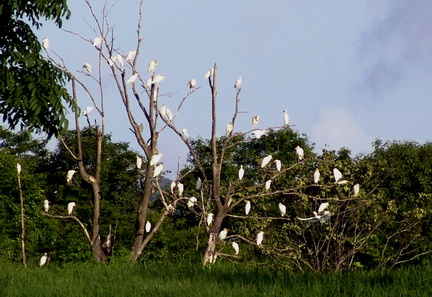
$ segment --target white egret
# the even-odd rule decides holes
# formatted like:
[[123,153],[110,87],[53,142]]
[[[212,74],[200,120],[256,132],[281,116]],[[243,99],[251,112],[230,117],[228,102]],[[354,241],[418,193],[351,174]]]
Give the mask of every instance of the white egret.
[[136,156],[136,167],[139,171],[142,167],[142,159],[138,156]]
[[252,117],[252,126],[254,127],[258,124],[259,120],[259,115],[254,115],[256,116]]
[[82,68],[83,68],[89,73],[87,74],[91,74],[92,70],[91,64],[89,63],[85,63]]
[[214,214],[212,213],[208,213],[206,221],[208,227],[209,226],[213,223]]
[[167,108],[165,104],[163,104],[159,111],[160,111],[161,116],[165,118],[166,118],[166,110]]
[[138,76],[137,72],[136,74],[135,72],[127,81],[127,82],[125,83],[130,84],[134,83]]
[[192,208],[197,202],[198,201],[196,197],[192,196],[194,197],[189,198],[187,204],[188,208]]
[[335,183],[340,185],[348,183],[348,182],[349,181],[341,179],[343,178],[343,177],[342,173],[336,168],[334,168],[333,171],[334,176],[335,180]]
[[256,131],[252,131],[251,133],[254,138],[259,139],[266,133],[269,131],[266,130],[254,130]]
[[213,76],[214,72],[214,67],[212,68],[206,73],[204,77],[207,78],[211,78],[209,77]]
[[117,59],[117,56],[114,55],[110,57],[109,62],[109,66],[112,67],[114,66]]
[[71,202],[69,203],[68,204],[68,215],[72,215],[72,213],[75,207],[76,207],[76,203],[75,202]]
[[275,164],[276,170],[280,172],[281,170],[282,164],[280,160],[275,160],[274,162]]
[[141,135],[142,131],[143,133],[144,127],[143,123],[142,123],[138,125],[138,130]]
[[239,253],[239,244],[236,242],[232,242],[232,244],[231,244],[235,252],[235,255],[238,255]]
[[165,118],[169,121],[171,122],[173,120],[173,116],[171,111],[165,104],[161,107],[164,109]]
[[314,173],[313,178],[314,184],[318,184],[319,182],[320,177],[320,173],[318,168],[317,167]]
[[147,79],[145,84],[147,88],[150,88],[152,85],[152,78],[149,78],[148,81]]
[[271,182],[271,180],[267,180],[265,184],[265,189],[266,191],[270,189],[271,185],[272,180]]
[[150,166],[156,165],[161,159],[163,155],[164,154],[159,153],[154,155],[151,158],[150,162]]
[[283,110],[284,114],[284,125],[287,126],[288,126],[289,121],[289,117],[288,113],[286,109]]
[[245,213],[247,216],[250,212],[251,208],[251,202],[247,200],[244,202],[246,203],[245,206]]
[[76,172],[76,170],[70,170],[67,172],[66,179],[67,183],[70,183],[71,182],[73,177]]
[[278,207],[279,209],[282,217],[286,215],[286,206],[284,204],[280,203],[279,202]]
[[150,221],[147,221],[145,226],[145,230],[148,234],[150,231],[152,226]]
[[318,215],[315,211],[313,217],[305,218],[298,218],[299,220],[313,223],[316,222],[325,223],[330,221],[331,215],[330,211],[327,211],[326,209],[322,215]]
[[17,169],[17,173],[19,176],[22,170],[22,168],[20,164],[18,162],[16,166]]
[[271,161],[273,157],[271,156],[273,155],[268,155],[262,159],[261,166],[263,168]]
[[360,186],[358,183],[354,185],[353,188],[353,196],[356,197],[358,196],[360,188]]
[[119,53],[117,56],[117,61],[119,62],[120,66],[124,66],[124,62],[123,58]]
[[132,50],[128,52],[126,57],[126,61],[130,63],[132,63],[133,60],[136,54],[136,50]]
[[226,129],[226,134],[228,135],[232,132],[234,127],[232,122],[231,122],[227,124]]
[[87,106],[83,112],[83,116],[87,116],[94,108],[93,106]]
[[50,201],[49,201],[46,199],[45,199],[43,204],[45,212],[49,213],[48,212],[50,207]]
[[322,213],[328,206],[329,208],[329,203],[327,202],[323,202],[325,203],[321,203],[318,209],[318,213]]
[[178,182],[177,184],[177,188],[179,197],[181,197],[183,195],[184,189],[184,185],[182,183]]
[[103,41],[103,38],[99,37],[97,37],[93,40],[93,44],[96,48],[100,49],[101,46]]
[[158,61],[156,60],[152,60],[151,62],[150,60],[147,71],[149,72],[153,72],[155,69],[158,63]]
[[154,170],[153,177],[156,177],[160,175],[163,169],[163,164],[160,164],[156,166]]
[[153,81],[152,79],[152,84],[157,84],[165,79],[165,75],[158,75],[154,76]]
[[42,45],[45,50],[48,51],[49,45],[49,39],[46,37],[44,37],[42,41]]
[[244,78],[240,76],[240,77],[237,78],[234,85],[234,88],[239,89],[241,85],[243,79]]
[[224,228],[221,232],[220,230],[219,237],[218,235],[220,241],[224,240],[226,237],[228,233],[228,229],[226,228]]
[[198,177],[195,184],[195,188],[196,190],[200,190],[202,183],[202,181],[200,177]]
[[183,137],[183,138],[187,140],[189,137],[189,136],[188,132],[186,128],[184,128],[184,130],[183,128],[181,132]]
[[297,157],[298,161],[302,161],[304,157],[304,151],[300,146],[296,146],[295,149],[295,153]]
[[45,253],[44,254],[40,259],[39,263],[39,267],[41,267],[47,264],[48,260],[48,255],[49,254]]
[[239,170],[238,172],[238,176],[239,180],[242,180],[243,177],[245,172],[243,166],[244,165],[241,165]]
[[174,194],[174,190],[176,186],[176,181],[175,182],[174,179],[170,185],[170,190],[171,194]]
[[260,231],[257,235],[256,240],[256,244],[259,246],[261,246],[264,236],[264,231]]
[[196,79],[192,79],[188,80],[189,89],[192,90],[196,87]]

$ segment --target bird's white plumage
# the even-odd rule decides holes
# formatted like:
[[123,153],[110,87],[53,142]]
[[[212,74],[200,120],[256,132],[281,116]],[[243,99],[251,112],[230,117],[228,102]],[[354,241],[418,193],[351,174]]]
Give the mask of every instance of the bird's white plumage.
[[92,70],[91,64],[89,63],[85,63],[83,66],[83,68],[89,73],[87,74],[91,74]]
[[127,84],[131,84],[134,83],[138,76],[138,75],[139,74],[135,73],[127,80]]
[[232,242],[232,244],[231,244],[235,252],[235,255],[238,255],[239,253],[239,248],[240,250],[239,245],[237,242]]
[[343,175],[342,174],[337,168],[334,168],[333,171],[333,173],[335,180],[336,183],[342,180]]
[[153,84],[157,84],[161,82],[165,79],[165,75],[158,75],[154,76],[154,77],[152,81]]
[[250,212],[251,208],[251,202],[249,201],[244,201],[246,202],[245,207],[245,213],[247,216]]
[[99,37],[95,37],[93,41],[93,45],[97,48],[100,48],[102,44],[103,40],[103,38]]
[[260,231],[257,235],[256,239],[256,243],[259,247],[262,243],[264,238],[264,231]]
[[325,223],[329,221],[330,221],[331,215],[330,211],[326,210],[322,215],[318,215],[315,211],[313,217],[305,218],[297,218],[302,221],[314,223],[315,222]]
[[50,206],[50,202],[46,199],[45,199],[43,205],[44,207],[44,211],[48,213]]
[[45,253],[44,254],[40,259],[39,263],[39,267],[41,267],[47,264],[48,260],[48,255],[49,254]]
[[162,106],[162,110],[161,112],[165,119],[166,119],[171,122],[173,120],[173,116],[171,111],[165,104]]
[[170,190],[171,194],[174,194],[174,190],[176,186],[176,181],[172,181],[172,183],[170,185]]
[[240,76],[240,77],[237,78],[234,85],[234,88],[239,89],[241,85],[243,79],[244,78]]
[[136,54],[136,50],[132,50],[128,52],[126,57],[126,61],[130,63],[132,62]]
[[238,172],[238,176],[239,180],[243,180],[242,179],[244,176],[245,171],[244,170],[243,165],[241,165],[239,170]]
[[353,196],[356,197],[358,196],[360,188],[360,186],[358,183],[354,185],[353,188]]
[[68,215],[71,215],[73,211],[76,206],[76,203],[75,202],[72,202],[68,203]]
[[16,166],[17,169],[17,173],[19,176],[22,170],[22,168],[20,164],[18,162]]
[[153,72],[155,69],[158,63],[157,60],[152,60],[151,62],[150,60],[147,71],[149,72]]
[[94,108],[93,106],[87,106],[83,112],[83,116],[87,116]]
[[183,138],[187,140],[189,137],[188,131],[185,127],[184,130],[183,128],[181,132],[183,137]]
[[49,45],[49,39],[46,37],[44,37],[42,41],[42,45],[45,50],[48,51]]
[[314,173],[313,178],[314,184],[318,184],[319,182],[320,177],[320,173],[318,168],[317,167]]
[[148,234],[150,231],[152,226],[150,221],[147,221],[145,226],[145,230]]
[[184,185],[182,183],[178,182],[177,184],[177,188],[179,197],[181,197],[183,195],[184,189]]
[[200,190],[202,183],[202,181],[200,177],[198,177],[195,184],[195,188],[196,190]]
[[163,164],[160,164],[156,166],[153,174],[153,177],[156,177],[160,175],[163,169]]
[[258,124],[259,120],[259,115],[254,115],[256,116],[252,117],[252,126],[254,127]]
[[195,89],[196,85],[196,79],[191,79],[189,80],[188,81],[189,89],[191,90]]
[[265,190],[269,190],[271,186],[271,182],[273,182],[271,180],[267,180],[265,184]]
[[233,127],[234,127],[232,122],[231,122],[227,124],[226,129],[226,134],[228,135],[233,131]]
[[187,204],[188,208],[192,208],[197,202],[198,201],[196,197],[191,197],[190,199],[189,197]]
[[279,210],[281,214],[281,216],[285,216],[286,214],[286,206],[284,204],[280,203],[278,205]]
[[153,155],[151,158],[150,162],[150,166],[156,165],[161,159],[163,155],[160,153]]
[[268,130],[256,130],[251,132],[252,136],[256,139],[260,139],[264,134],[268,132]]
[[328,206],[329,208],[329,203],[327,202],[323,202],[325,203],[321,203],[318,209],[318,213],[320,213],[324,211]]
[[297,158],[299,161],[303,160],[304,156],[304,151],[300,146],[296,146],[295,149],[295,153],[297,157]]
[[228,229],[226,228],[224,228],[221,232],[220,230],[219,236],[218,236],[221,241],[225,239],[228,233]]
[[268,155],[262,159],[261,166],[262,168],[266,166],[272,159],[273,158],[272,155]]
[[283,114],[284,124],[286,126],[288,126],[289,122],[289,117],[288,113],[286,109],[283,110],[284,116]]
[[142,167],[142,159],[138,156],[136,156],[136,168],[140,170]]
[[282,164],[280,160],[276,160],[274,161],[275,163],[276,170],[280,172],[282,167]]
[[208,213],[206,220],[207,226],[210,226],[213,222],[214,214],[212,213]]
[[119,61],[120,67],[124,66],[124,62],[123,57],[119,54],[116,56],[118,63]]
[[70,170],[67,172],[66,179],[67,183],[70,183],[73,177],[76,172],[76,170]]
[[213,76],[214,72],[214,67],[212,68],[206,73],[204,77],[207,78],[211,78],[209,77]]

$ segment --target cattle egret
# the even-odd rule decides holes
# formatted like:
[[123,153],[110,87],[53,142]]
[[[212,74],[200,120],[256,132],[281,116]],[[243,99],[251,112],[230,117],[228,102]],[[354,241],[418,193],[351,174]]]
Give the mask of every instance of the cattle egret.
[[358,196],[360,188],[360,186],[358,183],[354,185],[353,188],[353,196],[356,197]]
[[184,185],[182,183],[178,182],[177,184],[177,188],[179,197],[181,197],[183,193],[184,189]]
[[20,164],[18,162],[16,166],[17,169],[17,173],[19,176],[22,170],[22,168]]
[[262,159],[261,166],[262,168],[266,166],[272,159],[273,158],[272,155],[268,155]]
[[245,173],[243,166],[244,165],[241,165],[239,170],[238,172],[238,176],[239,180],[243,180],[242,179],[244,175],[244,171]]
[[139,171],[142,167],[142,159],[138,156],[136,156],[136,167]]
[[184,128],[184,130],[183,128],[181,132],[183,137],[183,138],[187,140],[189,137],[189,136],[188,132],[186,128]]
[[331,214],[328,210],[324,211],[323,215],[319,215],[316,213],[314,213],[314,216],[309,218],[298,218],[299,220],[313,223],[316,222],[324,223],[329,222],[331,217]]
[[288,126],[289,121],[289,117],[288,113],[286,109],[283,110],[284,114],[284,117],[283,115],[284,119],[284,125],[287,126]]
[[260,139],[266,132],[267,134],[267,130],[256,130],[251,132],[252,136],[256,139]]
[[157,75],[153,78],[152,83],[153,84],[157,84],[165,79],[165,75]]
[[334,168],[333,171],[334,176],[335,180],[335,183],[340,185],[348,183],[348,182],[349,181],[341,179],[343,178],[343,177],[342,173],[336,168]]
[[213,219],[214,215],[213,213],[208,213],[206,221],[207,225],[208,226],[209,226],[213,223]]
[[318,209],[318,213],[320,213],[324,211],[329,205],[329,203],[327,202],[323,203],[321,203]]
[[158,61],[157,60],[153,60],[149,63],[148,68],[147,72],[148,71],[149,72],[153,72],[156,67],[158,63]]
[[68,203],[68,215],[71,215],[73,211],[76,206],[76,203],[75,202],[72,202]]
[[239,89],[241,85],[243,79],[244,78],[240,76],[240,77],[237,78],[234,85],[234,88]]
[[211,78],[209,77],[213,76],[214,72],[214,68],[211,68],[205,75],[204,77],[207,78]]
[[252,126],[254,127],[258,124],[259,120],[259,115],[254,115],[256,116],[252,117]]
[[87,116],[94,108],[93,106],[87,106],[83,112],[83,116]]
[[67,172],[66,179],[67,183],[70,183],[71,182],[73,177],[76,172],[75,170],[70,170]]
[[114,66],[117,59],[117,56],[114,55],[110,57],[109,62],[109,66],[112,67]]
[[89,73],[87,74],[91,74],[92,70],[91,64],[89,63],[85,63],[83,66],[83,68]]
[[234,127],[232,122],[231,122],[227,124],[226,129],[226,134],[228,135],[233,131],[233,127]]
[[173,119],[172,113],[170,109],[164,104],[162,107],[161,112],[162,116],[166,119],[171,122]]
[[44,37],[42,41],[42,45],[45,50],[48,51],[49,45],[49,39],[46,37]]
[[39,267],[41,267],[47,264],[48,260],[48,255],[49,254],[45,253],[44,254],[40,259],[39,263]]
[[149,221],[147,221],[145,226],[145,230],[148,234],[150,232],[152,225],[151,227],[151,222]]
[[286,215],[286,206],[284,204],[280,203],[279,202],[278,207],[279,209],[282,217]]
[[161,159],[163,155],[160,153],[153,155],[151,158],[150,162],[150,166],[156,165]]
[[170,191],[172,195],[174,192],[174,190],[176,186],[176,182],[175,181],[172,181],[171,185],[170,183]]
[[190,199],[189,197],[187,204],[188,208],[192,208],[197,202],[198,201],[196,197],[191,197]]
[[148,80],[147,79],[145,84],[147,88],[150,88],[152,85],[152,80],[150,77]]
[[224,228],[221,232],[220,230],[219,236],[219,240],[221,241],[225,239],[228,233],[228,229],[226,228]]
[[295,149],[295,153],[297,157],[298,161],[299,161],[303,160],[304,156],[304,151],[300,146],[296,146]]
[[131,63],[134,58],[136,54],[136,50],[132,50],[128,52],[126,57],[126,61],[130,63]]
[[276,170],[280,172],[281,170],[282,164],[280,160],[275,160],[274,162],[275,164]]
[[119,53],[117,56],[117,61],[119,62],[120,66],[124,66],[124,63],[123,58]]
[[264,233],[265,232],[261,231],[257,234],[256,240],[256,244],[259,246],[261,245],[264,237]]
[[143,123],[142,123],[138,125],[138,130],[140,134],[143,132],[144,127]]
[[320,173],[318,168],[317,167],[314,173],[313,178],[314,184],[318,184],[319,183]]
[[232,242],[232,246],[235,252],[235,255],[238,255],[239,253],[239,246],[237,242]]
[[196,84],[196,80],[195,79],[192,79],[188,80],[189,89],[192,90],[195,88]]
[[202,183],[202,181],[200,177],[198,177],[195,184],[195,188],[196,190],[200,190]]
[[265,184],[265,190],[269,190],[271,185],[272,180],[271,182],[271,180],[267,180]]
[[250,212],[251,208],[251,202],[247,200],[244,202],[246,202],[245,207],[245,213],[247,216]]
[[104,40],[100,37],[96,37],[93,41],[93,45],[97,48],[100,48],[103,41]]
[[50,207],[50,203],[49,201],[45,199],[43,204],[45,212],[49,213],[48,212]]
[[156,166],[153,174],[153,177],[156,177],[160,175],[162,171],[163,167],[163,164],[160,164]]
[[138,75],[139,74],[135,73],[127,80],[127,84],[131,84],[134,83],[138,76]]

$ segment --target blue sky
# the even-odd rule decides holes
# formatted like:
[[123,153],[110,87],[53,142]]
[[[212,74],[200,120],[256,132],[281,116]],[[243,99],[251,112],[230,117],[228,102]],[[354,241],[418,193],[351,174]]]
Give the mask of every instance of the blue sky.
[[[250,118],[256,114],[260,115],[259,127],[280,126],[283,122],[283,109],[287,109],[294,129],[307,135],[318,151],[327,144],[332,150],[347,146],[354,154],[371,152],[373,140],[377,138],[385,140],[410,140],[422,143],[432,139],[431,121],[432,117],[432,2],[428,0],[381,0],[332,1],[246,0],[231,1],[223,0],[186,0],[182,1],[154,0],[144,2],[142,44],[138,67],[141,75],[147,77],[146,67],[150,60],[158,59],[157,73],[166,75],[166,79],[160,84],[162,93],[173,95],[161,97],[160,101],[173,110],[187,92],[187,79],[196,78],[200,87],[187,101],[175,122],[177,127],[187,128],[191,137],[201,136],[207,139],[210,135],[210,91],[204,75],[216,61],[218,68],[218,129],[221,136],[233,113],[235,93],[233,85],[237,76],[243,76],[240,110],[248,112],[240,115],[234,131],[245,131],[251,129]],[[70,69],[79,71],[85,62],[96,65],[97,51],[90,45],[73,35],[47,24],[37,33],[41,38],[47,36],[50,40],[50,48],[62,57]],[[115,26],[116,46],[120,52],[126,53],[135,47],[138,0],[128,0],[115,2],[108,18],[110,24]],[[125,112],[110,85],[108,72],[105,72],[106,86],[107,132],[111,132],[115,141],[128,141],[135,150],[139,150],[131,133]],[[62,28],[79,33],[89,39],[96,37],[89,27],[94,25],[84,1],[69,1],[72,17]],[[186,151],[174,134],[167,132],[161,138],[160,149],[163,154],[167,169],[175,170],[178,155],[184,160]],[[83,108],[91,103],[84,98],[79,102]]]

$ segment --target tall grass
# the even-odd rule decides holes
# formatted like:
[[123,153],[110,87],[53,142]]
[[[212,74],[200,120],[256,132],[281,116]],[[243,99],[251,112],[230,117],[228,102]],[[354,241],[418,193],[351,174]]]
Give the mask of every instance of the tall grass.
[[127,263],[112,263],[108,265],[91,263],[83,264],[72,264],[59,267],[52,264],[48,267],[26,269],[17,264],[5,263],[0,263],[0,296],[108,296],[163,296],[178,297],[185,296],[220,296],[224,297],[235,296],[339,296],[432,296],[432,267],[417,269],[413,267],[401,270],[383,271],[373,273],[365,272],[314,274],[310,272],[300,273],[278,271],[252,266],[243,266],[223,263],[208,269],[201,268],[201,263],[175,264],[161,263],[138,264],[131,266]]

